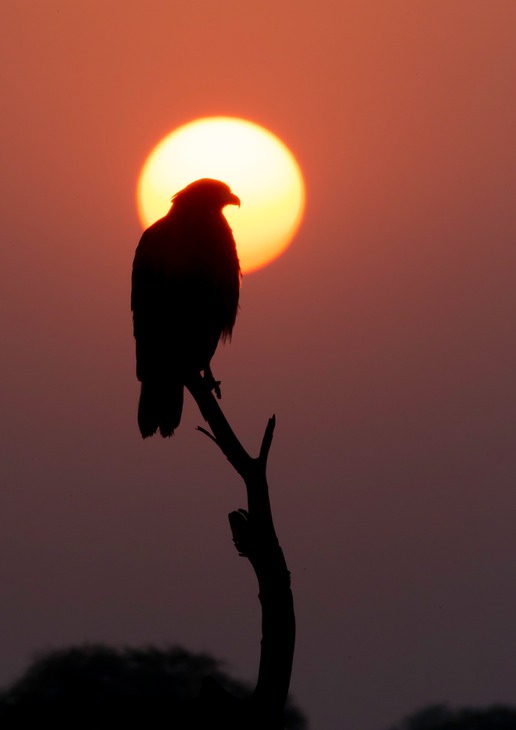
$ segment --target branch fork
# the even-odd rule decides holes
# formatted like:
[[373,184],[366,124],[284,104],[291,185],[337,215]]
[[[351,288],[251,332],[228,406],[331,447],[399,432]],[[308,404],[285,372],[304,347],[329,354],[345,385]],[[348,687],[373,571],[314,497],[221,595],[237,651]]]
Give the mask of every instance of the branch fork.
[[289,572],[273,524],[266,474],[267,461],[272,443],[276,421],[274,415],[269,419],[263,435],[258,457],[251,457],[241,444],[228,422],[212,392],[211,380],[196,373],[186,382],[186,386],[197,403],[203,417],[210,427],[211,432],[200,426],[196,429],[209,437],[220,449],[246,484],[248,509],[239,509],[229,514],[229,520],[236,549],[241,556],[248,558],[258,579],[260,600],[262,608],[262,635],[260,664],[257,684],[250,701],[252,708],[252,721],[249,726],[279,730],[283,727],[283,713],[287,697],[291,674],[295,639],[295,620]]

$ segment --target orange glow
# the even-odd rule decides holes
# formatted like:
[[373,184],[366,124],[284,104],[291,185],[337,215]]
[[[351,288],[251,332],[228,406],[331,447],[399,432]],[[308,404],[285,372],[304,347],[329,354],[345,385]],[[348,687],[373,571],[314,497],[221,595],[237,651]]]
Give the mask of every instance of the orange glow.
[[241,208],[227,207],[224,212],[234,232],[243,273],[253,271],[273,261],[287,248],[299,226],[303,213],[305,198],[303,178],[299,167],[291,152],[276,136],[262,127],[243,119],[224,117],[214,117],[197,120],[178,128],[159,142],[147,159],[140,174],[137,191],[137,205],[142,224],[146,227],[169,211],[171,196],[194,180],[205,177],[215,178],[226,182],[241,199]]

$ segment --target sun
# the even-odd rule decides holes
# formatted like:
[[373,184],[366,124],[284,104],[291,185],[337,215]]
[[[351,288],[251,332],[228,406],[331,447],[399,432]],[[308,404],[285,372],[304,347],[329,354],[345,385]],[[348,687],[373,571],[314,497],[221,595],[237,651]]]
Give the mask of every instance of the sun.
[[137,205],[142,224],[146,227],[165,214],[170,209],[170,197],[194,180],[207,177],[223,180],[241,200],[241,208],[226,207],[224,212],[234,233],[243,273],[250,272],[262,267],[277,258],[290,244],[301,222],[305,201],[305,188],[301,170],[294,156],[282,141],[268,130],[250,121],[229,117],[210,117],[196,120],[177,128],[159,142],[149,155],[140,173],[137,189]]

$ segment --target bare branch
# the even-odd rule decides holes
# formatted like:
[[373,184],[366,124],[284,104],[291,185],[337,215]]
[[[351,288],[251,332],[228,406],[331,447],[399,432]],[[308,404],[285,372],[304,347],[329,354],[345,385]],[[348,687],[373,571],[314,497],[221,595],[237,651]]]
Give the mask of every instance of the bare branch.
[[264,468],[266,467],[269,451],[271,446],[276,422],[275,415],[273,415],[269,420],[263,437],[259,455],[258,457]]
[[209,388],[209,381],[205,382],[199,373],[189,379],[186,386],[196,401],[203,416],[211,428],[212,433],[201,427],[197,429],[213,440],[245,482],[247,492],[248,510],[233,511],[229,516],[234,542],[240,555],[248,558],[257,576],[259,587],[259,596],[262,608],[262,635],[260,664],[257,684],[251,699],[255,714],[256,727],[267,727],[271,730],[280,730],[290,681],[295,639],[295,621],[289,572],[274,529],[266,476],[266,467],[275,428],[275,415],[270,418],[265,430],[258,457],[254,458],[249,455],[236,436]]
[[216,438],[208,431],[202,427],[198,426],[195,429],[202,433],[208,437],[216,444],[220,447],[220,446]]

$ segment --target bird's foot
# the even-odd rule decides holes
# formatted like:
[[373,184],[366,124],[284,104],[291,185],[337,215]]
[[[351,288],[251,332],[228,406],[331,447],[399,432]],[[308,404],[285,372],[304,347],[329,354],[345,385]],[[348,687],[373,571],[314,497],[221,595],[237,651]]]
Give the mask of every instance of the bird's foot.
[[219,380],[215,380],[210,367],[206,367],[204,371],[204,380],[208,388],[215,393],[217,399],[221,399],[221,391],[220,387],[221,381]]

